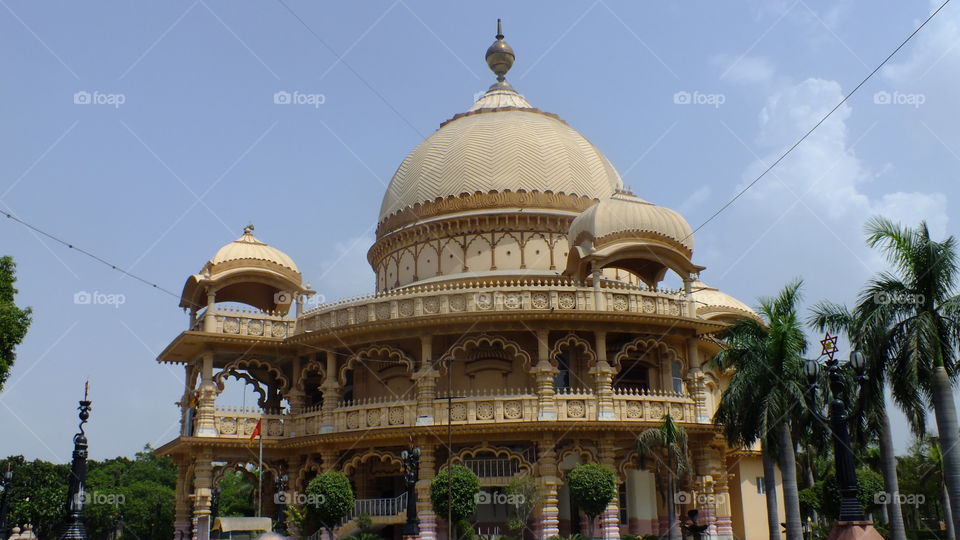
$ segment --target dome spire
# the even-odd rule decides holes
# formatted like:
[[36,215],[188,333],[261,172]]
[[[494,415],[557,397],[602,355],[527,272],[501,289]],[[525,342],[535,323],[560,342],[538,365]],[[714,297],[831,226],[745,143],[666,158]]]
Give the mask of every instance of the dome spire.
[[504,36],[502,32],[502,21],[498,18],[497,23],[498,28],[495,42],[487,49],[485,57],[487,63],[489,67],[497,77],[498,84],[494,86],[502,86],[509,87],[509,84],[505,82],[505,75],[511,68],[515,59],[515,55],[513,49],[503,40]]

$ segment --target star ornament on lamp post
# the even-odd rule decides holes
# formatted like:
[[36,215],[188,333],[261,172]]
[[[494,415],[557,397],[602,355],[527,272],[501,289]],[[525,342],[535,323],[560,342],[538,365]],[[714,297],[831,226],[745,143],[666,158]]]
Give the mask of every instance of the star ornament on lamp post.
[[[829,425],[834,443],[834,454],[836,475],[839,486],[840,496],[839,518],[827,540],[835,540],[851,538],[866,539],[882,539],[866,516],[857,496],[858,489],[855,464],[848,427],[847,410],[845,399],[847,388],[841,376],[839,360],[835,356],[838,351],[837,338],[828,332],[821,342],[822,348],[821,358],[827,357],[824,363],[828,370],[829,378],[829,396],[830,402],[828,416],[823,415],[817,407],[816,393],[819,388],[819,358],[805,360],[804,369],[808,382],[806,397],[809,410],[816,418]],[[854,350],[850,355],[849,364],[855,372],[858,383],[865,381],[865,356],[859,351]]]

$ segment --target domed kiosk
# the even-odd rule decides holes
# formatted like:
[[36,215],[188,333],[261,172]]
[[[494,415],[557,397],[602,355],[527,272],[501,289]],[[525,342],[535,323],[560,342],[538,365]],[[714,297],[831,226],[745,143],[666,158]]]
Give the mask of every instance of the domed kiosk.
[[[257,428],[263,437],[263,516],[282,516],[286,504],[298,504],[310,480],[322,471],[340,471],[350,478],[357,500],[350,519],[367,513],[381,537],[401,540],[407,500],[401,455],[410,445],[420,448],[420,480],[415,489],[419,539],[448,539],[451,524],[432,512],[429,483],[443,467],[459,463],[475,471],[491,503],[480,505],[474,520],[481,533],[504,532],[510,509],[497,497],[516,476],[532,475],[540,496],[523,534],[526,540],[594,531],[599,538],[618,540],[624,535],[664,535],[669,529],[665,470],[639,468],[634,441],[638,432],[661,424],[666,414],[684,426],[690,438],[691,474],[679,480],[678,516],[696,508],[713,539],[754,538],[766,533],[765,502],[756,485],[763,475],[760,457],[750,449],[730,448],[711,419],[729,375],[715,371],[708,361],[721,347],[716,337],[735,317],[752,315],[747,306],[697,281],[704,268],[694,262],[693,230],[680,214],[628,193],[616,169],[593,144],[557,116],[536,109],[506,81],[516,56],[499,31],[485,58],[498,80],[466,111],[452,116],[404,158],[385,192],[368,258],[377,280],[373,294],[303,309],[302,298],[312,293],[291,257],[253,237],[252,226],[187,279],[180,305],[191,311],[191,324],[160,354],[159,361],[184,367],[180,436],[157,450],[178,464],[175,527],[185,535],[207,540],[217,487],[226,474],[253,474],[249,440]],[[571,499],[565,476],[576,464],[598,462],[616,472],[617,495],[592,527]],[[222,392],[231,384],[253,385],[259,399],[253,409],[228,406]],[[683,282],[683,290],[668,290],[661,286],[669,272]],[[335,529],[340,538],[357,526],[349,519]],[[321,531],[294,532],[320,540]]]

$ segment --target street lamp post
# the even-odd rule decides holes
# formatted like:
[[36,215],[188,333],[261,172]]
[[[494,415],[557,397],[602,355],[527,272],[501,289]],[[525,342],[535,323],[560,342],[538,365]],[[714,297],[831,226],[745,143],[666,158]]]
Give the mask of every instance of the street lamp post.
[[404,468],[404,480],[406,484],[407,492],[407,506],[406,510],[407,520],[404,526],[403,535],[406,538],[416,538],[419,534],[418,520],[416,510],[416,484],[419,479],[419,474],[420,456],[421,452],[419,447],[415,447],[410,450],[404,450],[401,454],[401,458]]
[[2,499],[0,499],[0,540],[5,540],[9,537],[7,533],[8,529],[9,494],[12,484],[13,476],[13,472],[9,463],[8,462],[6,470],[3,474],[2,479],[3,492]]
[[[848,427],[847,408],[845,401],[846,386],[841,377],[839,360],[835,358],[837,337],[827,333],[825,338],[821,341],[822,349],[821,358],[826,357],[824,364],[828,368],[830,400],[828,416],[824,416],[816,406],[816,393],[818,389],[819,359],[807,359],[804,365],[804,371],[809,383],[806,395],[808,407],[812,414],[829,425],[833,436],[836,477],[839,485],[840,498],[839,519],[827,539],[833,539],[848,534],[850,528],[859,528],[864,530],[856,538],[883,538],[872,528],[872,522],[868,520],[857,496],[858,489],[855,464]],[[861,383],[866,380],[865,371],[866,364],[864,355],[859,351],[854,350],[850,355],[849,364],[855,372],[857,381]]]
[[79,416],[80,420],[79,431],[74,437],[74,448],[72,456],[71,472],[68,496],[68,525],[60,540],[87,540],[87,535],[83,519],[83,511],[85,495],[87,470],[88,444],[83,424],[89,419],[92,402],[88,400],[89,382],[85,391],[84,399],[79,402]]

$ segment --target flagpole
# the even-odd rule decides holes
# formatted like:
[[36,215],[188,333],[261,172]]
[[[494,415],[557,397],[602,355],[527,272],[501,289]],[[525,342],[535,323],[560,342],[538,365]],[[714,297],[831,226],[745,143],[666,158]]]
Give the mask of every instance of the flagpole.
[[259,463],[258,486],[258,507],[257,516],[262,518],[262,494],[263,472],[263,439],[262,424],[259,435]]

